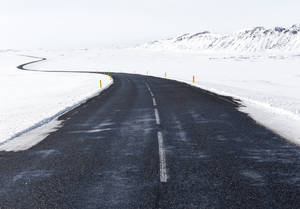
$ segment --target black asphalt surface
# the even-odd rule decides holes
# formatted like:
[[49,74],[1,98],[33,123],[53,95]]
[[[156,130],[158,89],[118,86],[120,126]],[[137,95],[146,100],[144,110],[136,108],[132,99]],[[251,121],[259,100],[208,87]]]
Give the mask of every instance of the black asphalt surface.
[[[188,85],[170,80],[138,75],[112,74],[115,82],[111,87],[87,102],[60,117],[63,125],[37,145],[28,150],[19,152],[0,152],[0,208],[52,208],[68,209],[75,208],[133,209],[137,208],[200,209],[226,208],[247,209],[268,209],[285,208],[296,209],[300,208],[300,148],[292,144],[254,121],[244,113],[237,111],[238,103],[230,98],[214,95]],[[160,166],[157,134],[158,130],[163,134],[168,178],[166,183],[160,183]],[[160,118],[160,125],[156,124],[152,98],[145,84],[150,86],[156,100]]]

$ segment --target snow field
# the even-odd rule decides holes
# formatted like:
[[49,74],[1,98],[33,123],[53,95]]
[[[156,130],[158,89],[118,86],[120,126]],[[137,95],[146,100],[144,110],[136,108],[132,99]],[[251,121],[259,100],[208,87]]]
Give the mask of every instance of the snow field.
[[[18,54],[9,52],[4,52],[0,54],[0,96],[2,100],[0,103],[0,143],[1,145],[13,138],[25,132],[41,125],[82,103],[87,99],[93,97],[112,84],[112,80],[107,76],[99,74],[54,73],[22,71],[15,68],[19,65],[36,59],[20,56]],[[100,90],[99,83],[101,79],[103,87]],[[26,67],[30,68],[30,64]]]

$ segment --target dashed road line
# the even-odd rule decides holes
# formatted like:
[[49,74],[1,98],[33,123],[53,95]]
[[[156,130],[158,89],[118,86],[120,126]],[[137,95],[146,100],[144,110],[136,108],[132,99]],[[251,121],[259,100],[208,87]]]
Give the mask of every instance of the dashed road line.
[[159,125],[160,125],[160,119],[159,115],[158,110],[156,107],[154,110],[155,114],[156,124]]
[[149,85],[148,84],[147,82],[146,84],[147,88],[151,96],[154,97],[154,95]]
[[152,98],[153,104],[154,107],[158,105],[157,104],[155,98],[154,97]]
[[161,132],[159,130],[157,134],[158,139],[159,151],[160,167],[160,182],[165,183],[166,183],[168,178],[167,174],[166,161],[166,156],[165,151],[163,145],[163,136]]
[[[167,171],[166,155],[165,150],[163,144],[163,136],[160,130],[159,132],[158,130],[157,135],[158,141],[159,155],[160,173],[160,182],[162,183],[166,183],[168,178]],[[157,107],[157,103],[153,93],[151,90],[150,86],[146,82],[146,86],[152,98],[156,122],[156,125],[160,125],[160,118],[159,113]]]

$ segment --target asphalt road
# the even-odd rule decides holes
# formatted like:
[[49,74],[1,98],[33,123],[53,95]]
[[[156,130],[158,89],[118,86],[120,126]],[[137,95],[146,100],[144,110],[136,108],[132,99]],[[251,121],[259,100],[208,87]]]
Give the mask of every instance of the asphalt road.
[[96,97],[60,117],[63,125],[41,142],[29,150],[18,152],[0,152],[0,208],[56,208],[65,209],[76,208],[133,209],[137,208],[204,209],[222,208],[253,209],[300,208],[300,148],[292,144],[258,124],[245,114],[237,110],[238,105],[233,99],[211,94],[185,84],[165,79],[125,74],[113,74],[115,84]]

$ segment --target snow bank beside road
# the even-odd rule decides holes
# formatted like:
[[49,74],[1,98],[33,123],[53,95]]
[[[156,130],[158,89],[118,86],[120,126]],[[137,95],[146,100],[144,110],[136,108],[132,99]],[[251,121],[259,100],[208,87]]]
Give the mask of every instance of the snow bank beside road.
[[[101,80],[104,88],[109,86],[112,82],[108,76],[95,74],[56,73],[35,72],[23,71],[16,69],[16,66],[28,62],[36,60],[37,59],[19,56],[15,53],[3,52],[0,55],[0,96],[2,100],[0,104],[0,145],[8,140],[23,133],[23,132],[39,125],[58,115],[91,97],[97,94],[101,91],[99,87],[99,80]],[[44,70],[42,68],[38,70]]]
[[[167,73],[167,78],[183,81],[190,84],[195,85],[207,90],[241,99],[246,107],[240,110],[248,113],[257,121],[285,137],[293,142],[300,144],[300,129],[295,127],[300,127],[300,72],[299,68],[300,64],[300,57],[294,57],[282,59],[258,57],[249,59],[247,57],[226,59],[222,56],[218,57],[215,54],[213,60],[210,56],[195,54],[187,54],[167,52],[157,52],[139,49],[131,49],[129,50],[79,50],[64,52],[65,56],[55,56],[46,63],[38,63],[31,67],[38,68],[54,69],[60,66],[66,66],[78,70],[83,69],[134,73],[147,74],[154,76],[163,77],[165,72]],[[196,83],[192,84],[192,76],[195,75]]]

